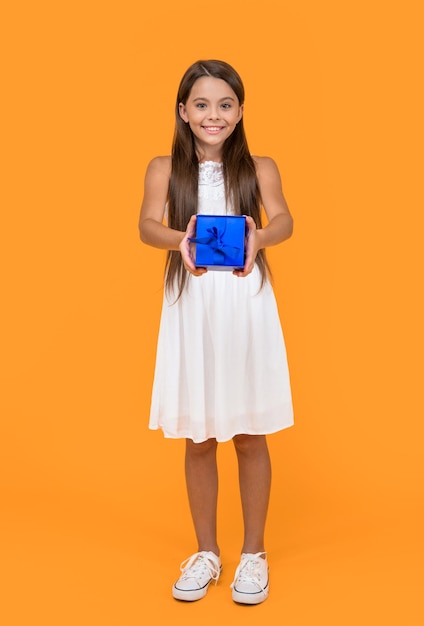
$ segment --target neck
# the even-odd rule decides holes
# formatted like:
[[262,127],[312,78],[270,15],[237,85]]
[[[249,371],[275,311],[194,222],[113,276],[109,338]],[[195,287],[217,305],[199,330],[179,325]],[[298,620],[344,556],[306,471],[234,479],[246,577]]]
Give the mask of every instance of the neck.
[[208,147],[206,150],[197,148],[196,151],[200,163],[208,161],[222,162],[222,151],[221,147],[214,149]]

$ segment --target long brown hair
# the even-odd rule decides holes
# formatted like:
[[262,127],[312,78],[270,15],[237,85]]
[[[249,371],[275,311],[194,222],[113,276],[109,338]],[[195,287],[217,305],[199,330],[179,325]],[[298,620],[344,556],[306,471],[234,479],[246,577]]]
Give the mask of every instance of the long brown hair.
[[[238,73],[227,63],[217,60],[198,61],[190,66],[184,75],[179,86],[175,109],[176,121],[172,149],[172,167],[168,195],[168,225],[176,230],[185,231],[191,216],[197,212],[198,194],[198,175],[199,161],[196,153],[194,138],[189,125],[184,122],[179,113],[179,103],[186,104],[193,86],[199,78],[207,76],[224,80],[236,94],[240,106],[244,103],[244,86]],[[258,181],[254,162],[249,151],[243,125],[242,117],[224,144],[222,157],[226,196],[230,201],[236,213],[253,217],[258,229],[262,227],[261,216],[261,201]],[[183,265],[180,252],[171,250],[167,256],[165,285],[167,290],[171,290],[177,280],[179,299],[187,281],[187,273]],[[265,283],[269,269],[264,250],[260,249],[255,259],[261,272],[261,287]]]

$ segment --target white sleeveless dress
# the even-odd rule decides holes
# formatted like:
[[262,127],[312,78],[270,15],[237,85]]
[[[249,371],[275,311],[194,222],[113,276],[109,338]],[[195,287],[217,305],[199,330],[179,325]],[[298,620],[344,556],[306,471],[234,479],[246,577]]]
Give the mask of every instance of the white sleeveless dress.
[[[164,294],[158,342],[149,429],[161,429],[167,438],[189,438],[198,444],[212,437],[219,441],[227,441],[237,434],[269,434],[293,425],[293,411],[285,346],[273,290],[269,282],[260,290],[260,273],[256,265],[254,271],[245,278],[240,278],[227,271],[209,271],[201,277],[191,276],[181,298],[176,302],[172,294]],[[199,165],[199,192],[198,213],[219,215],[234,213],[226,206],[222,163],[206,162]]]

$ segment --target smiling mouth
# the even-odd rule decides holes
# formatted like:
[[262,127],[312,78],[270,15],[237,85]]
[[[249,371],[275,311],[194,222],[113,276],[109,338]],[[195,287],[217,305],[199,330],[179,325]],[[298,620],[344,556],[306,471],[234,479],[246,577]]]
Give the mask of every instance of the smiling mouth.
[[202,126],[202,127],[207,133],[214,134],[218,133],[223,130],[224,127],[212,126]]

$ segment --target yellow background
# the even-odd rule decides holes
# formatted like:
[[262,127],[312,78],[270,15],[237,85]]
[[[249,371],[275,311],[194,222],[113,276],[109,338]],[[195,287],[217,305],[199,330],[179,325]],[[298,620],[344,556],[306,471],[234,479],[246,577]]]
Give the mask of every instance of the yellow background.
[[[19,2],[2,9],[2,219],[1,526],[1,624],[132,626],[138,624],[242,624],[331,625],[388,624],[422,625],[423,539],[422,263],[423,181],[422,14],[419,1],[292,0],[224,3],[107,1]],[[247,92],[245,119],[251,152],[276,158],[296,225],[293,239],[270,251],[279,307],[288,349],[295,407],[296,427],[269,438],[275,474],[267,537],[272,571],[270,599],[258,608],[244,608],[232,604],[229,587],[240,549],[241,521],[232,443],[220,447],[221,481],[219,527],[225,569],[220,582],[201,603],[185,605],[173,601],[169,591],[180,561],[195,550],[183,479],[183,443],[146,430],[162,291],[163,253],[141,245],[136,231],[145,167],[152,156],[170,153],[175,92],[184,69],[199,58],[222,58],[235,66],[243,78]]]

